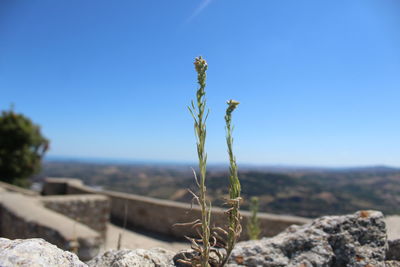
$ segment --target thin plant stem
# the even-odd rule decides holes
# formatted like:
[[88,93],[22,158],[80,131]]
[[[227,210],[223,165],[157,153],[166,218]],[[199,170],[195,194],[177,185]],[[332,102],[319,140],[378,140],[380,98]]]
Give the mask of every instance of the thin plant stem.
[[206,61],[200,56],[196,58],[194,63],[197,74],[197,78],[199,87],[196,93],[196,104],[192,100],[189,110],[194,120],[194,126],[196,141],[200,175],[200,181],[196,181],[199,187],[199,202],[201,209],[201,231],[202,247],[200,255],[200,263],[202,267],[209,267],[210,247],[210,224],[211,204],[207,204],[206,193],[206,171],[207,155],[205,151],[206,131],[206,122],[208,115],[208,109],[206,114],[206,107],[205,91],[206,83],[206,73],[208,66]]
[[237,166],[236,159],[233,153],[233,136],[232,138],[233,127],[231,123],[232,119],[232,113],[240,103],[234,100],[227,101],[228,106],[226,112],[225,118],[226,126],[226,140],[229,159],[230,164],[229,171],[229,198],[228,203],[229,207],[228,214],[228,236],[226,250],[226,254],[221,266],[224,266],[228,260],[235,245],[240,235],[241,231],[241,226],[240,222],[241,218],[239,211],[241,198],[240,197],[241,187],[240,182],[238,176],[238,170]]

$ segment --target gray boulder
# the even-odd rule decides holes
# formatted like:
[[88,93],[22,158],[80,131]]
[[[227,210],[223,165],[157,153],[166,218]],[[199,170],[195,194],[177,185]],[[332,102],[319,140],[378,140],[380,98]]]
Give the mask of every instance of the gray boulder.
[[324,267],[328,266],[337,267],[351,266],[354,267],[375,266],[373,267],[385,266],[385,259],[387,247],[386,227],[384,222],[382,213],[377,211],[361,211],[351,215],[341,216],[327,216],[319,218],[308,224],[301,226],[292,226],[280,234],[272,238],[264,238],[260,240],[242,242],[238,243],[233,252],[228,266],[246,266],[250,267],[255,266],[276,267],[280,266],[297,267]]
[[4,238],[0,238],[0,267],[12,267],[16,266],[25,267],[48,267],[52,266],[63,267],[87,267],[87,265],[81,262],[75,254],[62,250],[42,239],[35,238],[33,239],[21,239],[11,240]]
[[88,263],[89,267],[165,267],[174,266],[172,260],[175,253],[164,249],[158,248],[147,250],[143,249],[127,250],[129,249],[116,250],[109,250],[99,255],[90,261]]
[[400,262],[398,261],[387,261],[385,262],[386,266],[387,267],[400,267]]
[[395,239],[397,240],[389,240],[388,243],[388,250],[386,256],[387,259],[389,260],[393,260],[400,261],[400,239]]

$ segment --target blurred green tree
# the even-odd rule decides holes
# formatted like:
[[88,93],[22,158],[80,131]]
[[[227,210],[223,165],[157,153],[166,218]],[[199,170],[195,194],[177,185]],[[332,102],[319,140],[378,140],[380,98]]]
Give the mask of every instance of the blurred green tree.
[[9,183],[25,187],[29,185],[29,177],[39,172],[41,167],[41,160],[45,153],[49,147],[49,142],[46,138],[42,136],[39,126],[34,124],[30,119],[21,114],[16,114],[12,108],[8,111],[2,111],[0,118],[0,180]]
[[258,218],[259,202],[259,198],[254,196],[251,199],[250,209],[252,214],[248,221],[247,230],[248,228],[248,233],[250,240],[256,240],[260,238],[261,231],[260,226],[260,224]]

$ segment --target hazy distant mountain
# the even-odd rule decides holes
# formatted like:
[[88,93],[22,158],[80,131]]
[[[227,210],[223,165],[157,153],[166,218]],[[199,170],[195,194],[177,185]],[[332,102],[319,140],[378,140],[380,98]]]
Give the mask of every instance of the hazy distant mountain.
[[[389,214],[400,214],[400,169],[384,166],[379,166],[348,168],[322,168],[279,166],[256,166],[246,165],[240,167],[240,177],[245,201],[252,196],[259,196],[261,210],[276,213],[314,217],[329,214],[340,214],[362,209],[377,209]],[[190,164],[181,164],[121,163],[63,161],[45,161],[42,173],[34,179],[39,181],[44,177],[73,177],[81,179],[88,185],[99,186],[108,189],[145,195],[153,197],[188,202],[192,199],[187,191],[188,187],[195,191],[192,169]],[[227,166],[221,165],[210,165],[208,172],[207,190],[210,197],[215,205],[223,205],[222,197],[227,195]],[[248,208],[248,202],[244,201],[243,208]]]

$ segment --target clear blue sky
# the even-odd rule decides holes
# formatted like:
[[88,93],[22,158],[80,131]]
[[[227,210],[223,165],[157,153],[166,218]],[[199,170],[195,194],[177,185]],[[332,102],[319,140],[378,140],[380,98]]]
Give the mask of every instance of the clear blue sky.
[[400,166],[400,2],[396,0],[290,0],[135,0],[37,0],[2,0],[0,4],[0,107],[7,110],[12,102],[17,112],[24,113],[42,126],[42,131],[51,141],[50,156],[89,157],[171,161],[196,161],[192,120],[186,107],[194,96],[196,88],[196,75],[192,64],[194,56],[203,55],[209,62],[207,97],[211,111],[209,119],[207,149],[210,162],[223,162],[227,159],[224,135],[224,119],[225,101],[232,98],[242,102],[234,115],[235,133],[235,149],[239,163],[327,166],[345,166],[381,164]]

